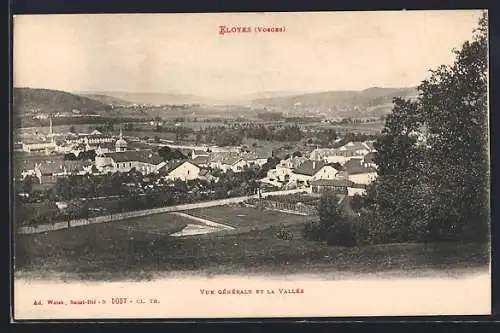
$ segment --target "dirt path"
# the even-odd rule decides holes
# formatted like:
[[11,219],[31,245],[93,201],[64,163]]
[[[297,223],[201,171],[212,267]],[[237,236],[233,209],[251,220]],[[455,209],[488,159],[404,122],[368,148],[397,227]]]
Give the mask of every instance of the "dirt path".
[[200,222],[208,226],[223,230],[231,230],[235,229],[234,227],[227,225],[214,222],[206,219],[193,216],[185,213],[179,212],[174,212],[170,213],[173,214]]

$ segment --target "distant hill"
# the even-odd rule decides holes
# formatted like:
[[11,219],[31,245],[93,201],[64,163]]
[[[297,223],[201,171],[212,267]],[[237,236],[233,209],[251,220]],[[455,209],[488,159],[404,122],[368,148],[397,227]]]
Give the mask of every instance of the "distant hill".
[[129,106],[133,104],[133,102],[117,98],[114,97],[101,94],[78,94],[81,96],[89,98],[100,102],[108,105],[121,106]]
[[59,113],[64,114],[71,114],[74,110],[78,110],[80,115],[97,115],[115,117],[142,117],[147,115],[144,111],[122,107],[113,107],[116,105],[126,105],[131,103],[103,95],[89,97],[57,90],[29,88],[14,88],[13,93],[13,104],[16,115],[21,117],[35,115],[38,113],[53,114]]
[[83,92],[78,94],[80,95],[95,99],[110,104],[124,103],[127,102],[130,104],[121,104],[124,105],[136,104],[159,105],[179,105],[186,104],[217,105],[248,105],[257,99],[296,95],[304,92],[269,91],[231,97],[209,96],[211,97],[169,92],[163,93],[140,93],[128,92],[106,91],[101,92]]
[[333,91],[285,96],[255,99],[252,103],[253,106],[275,108],[289,113],[309,111],[315,111],[325,113],[334,116],[348,115],[369,116],[378,116],[388,114],[391,110],[393,97],[413,97],[417,95],[417,91],[414,87],[404,88],[383,88],[375,87],[359,91]]
[[162,105],[200,104],[211,104],[212,102],[210,99],[205,97],[187,94],[169,93],[141,93],[127,92],[105,91],[99,92],[85,92],[84,95],[104,95],[108,97],[120,100],[128,101],[133,104]]
[[74,110],[78,110],[82,114],[98,114],[105,113],[108,105],[99,101],[85,97],[76,95],[66,92],[56,90],[27,88],[14,88],[13,93],[13,103],[15,111],[18,115],[29,114],[35,112],[41,112],[49,114],[72,112]]

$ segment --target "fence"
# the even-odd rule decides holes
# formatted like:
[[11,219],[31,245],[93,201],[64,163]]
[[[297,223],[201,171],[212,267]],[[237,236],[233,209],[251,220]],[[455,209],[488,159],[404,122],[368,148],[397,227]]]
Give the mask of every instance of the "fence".
[[274,210],[288,211],[295,212],[305,215],[317,215],[317,210],[315,206],[308,205],[299,203],[292,203],[282,202],[271,200],[266,200],[258,203],[257,207]]
[[[251,196],[247,196],[223,199],[187,204],[163,207],[152,209],[119,213],[109,215],[94,217],[86,219],[76,219],[68,221],[59,222],[52,224],[46,224],[35,226],[25,226],[19,228],[18,233],[23,234],[33,234],[59,230],[73,227],[85,226],[86,225],[116,221],[132,218],[141,217],[156,214],[195,209],[226,205],[243,202],[253,198],[258,198],[258,195],[253,195]],[[296,189],[292,190],[261,193],[264,198],[271,195],[283,195],[308,192],[311,189]]]

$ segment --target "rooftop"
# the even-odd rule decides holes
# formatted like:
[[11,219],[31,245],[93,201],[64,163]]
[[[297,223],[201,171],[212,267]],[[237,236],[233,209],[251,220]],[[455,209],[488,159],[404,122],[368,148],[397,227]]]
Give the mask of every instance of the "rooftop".
[[183,160],[170,160],[172,161],[168,161],[163,169],[164,172],[169,173],[174,170],[186,163],[194,165],[194,166],[199,168],[198,166],[194,164],[189,161]]
[[345,170],[346,170],[349,175],[376,172],[376,169],[371,167],[365,167],[362,163],[362,159],[358,158],[354,158],[347,161],[344,165]]
[[367,150],[371,150],[373,149],[373,145],[370,146],[367,142],[356,141],[352,141],[350,142],[349,142],[339,148],[341,150],[361,150],[365,149]]
[[312,181],[311,184],[313,186],[335,186],[340,187],[338,186],[347,187],[352,186],[353,182],[346,179],[320,179],[318,180]]
[[296,168],[295,168],[293,172],[297,174],[312,176],[315,174],[322,168],[326,165],[326,163],[319,161],[315,161],[307,160],[301,164]]
[[146,163],[156,165],[160,164],[163,160],[157,153],[152,150],[145,150],[139,151],[131,150],[133,151],[118,152],[114,152],[106,153],[105,156],[113,159],[116,163],[127,162],[133,162],[131,161]]
[[208,164],[209,162],[209,157],[207,156],[198,156],[195,158],[188,161],[196,165],[203,164]]

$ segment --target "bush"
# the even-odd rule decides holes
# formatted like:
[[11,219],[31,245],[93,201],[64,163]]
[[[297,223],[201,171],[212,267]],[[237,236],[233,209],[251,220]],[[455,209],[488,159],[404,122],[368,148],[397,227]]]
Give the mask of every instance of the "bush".
[[304,225],[303,234],[304,239],[312,241],[326,241],[327,245],[334,246],[339,246],[350,247],[365,244],[368,242],[368,229],[366,225],[357,220],[346,220],[340,220],[336,223],[329,226],[320,222],[311,222]]
[[326,240],[326,230],[325,225],[319,222],[310,222],[305,225],[303,229],[303,235],[304,239],[314,241],[322,241]]
[[326,239],[327,245],[340,246],[356,246],[356,241],[353,230],[352,225],[344,222],[344,223],[337,224],[330,227],[327,231]]

